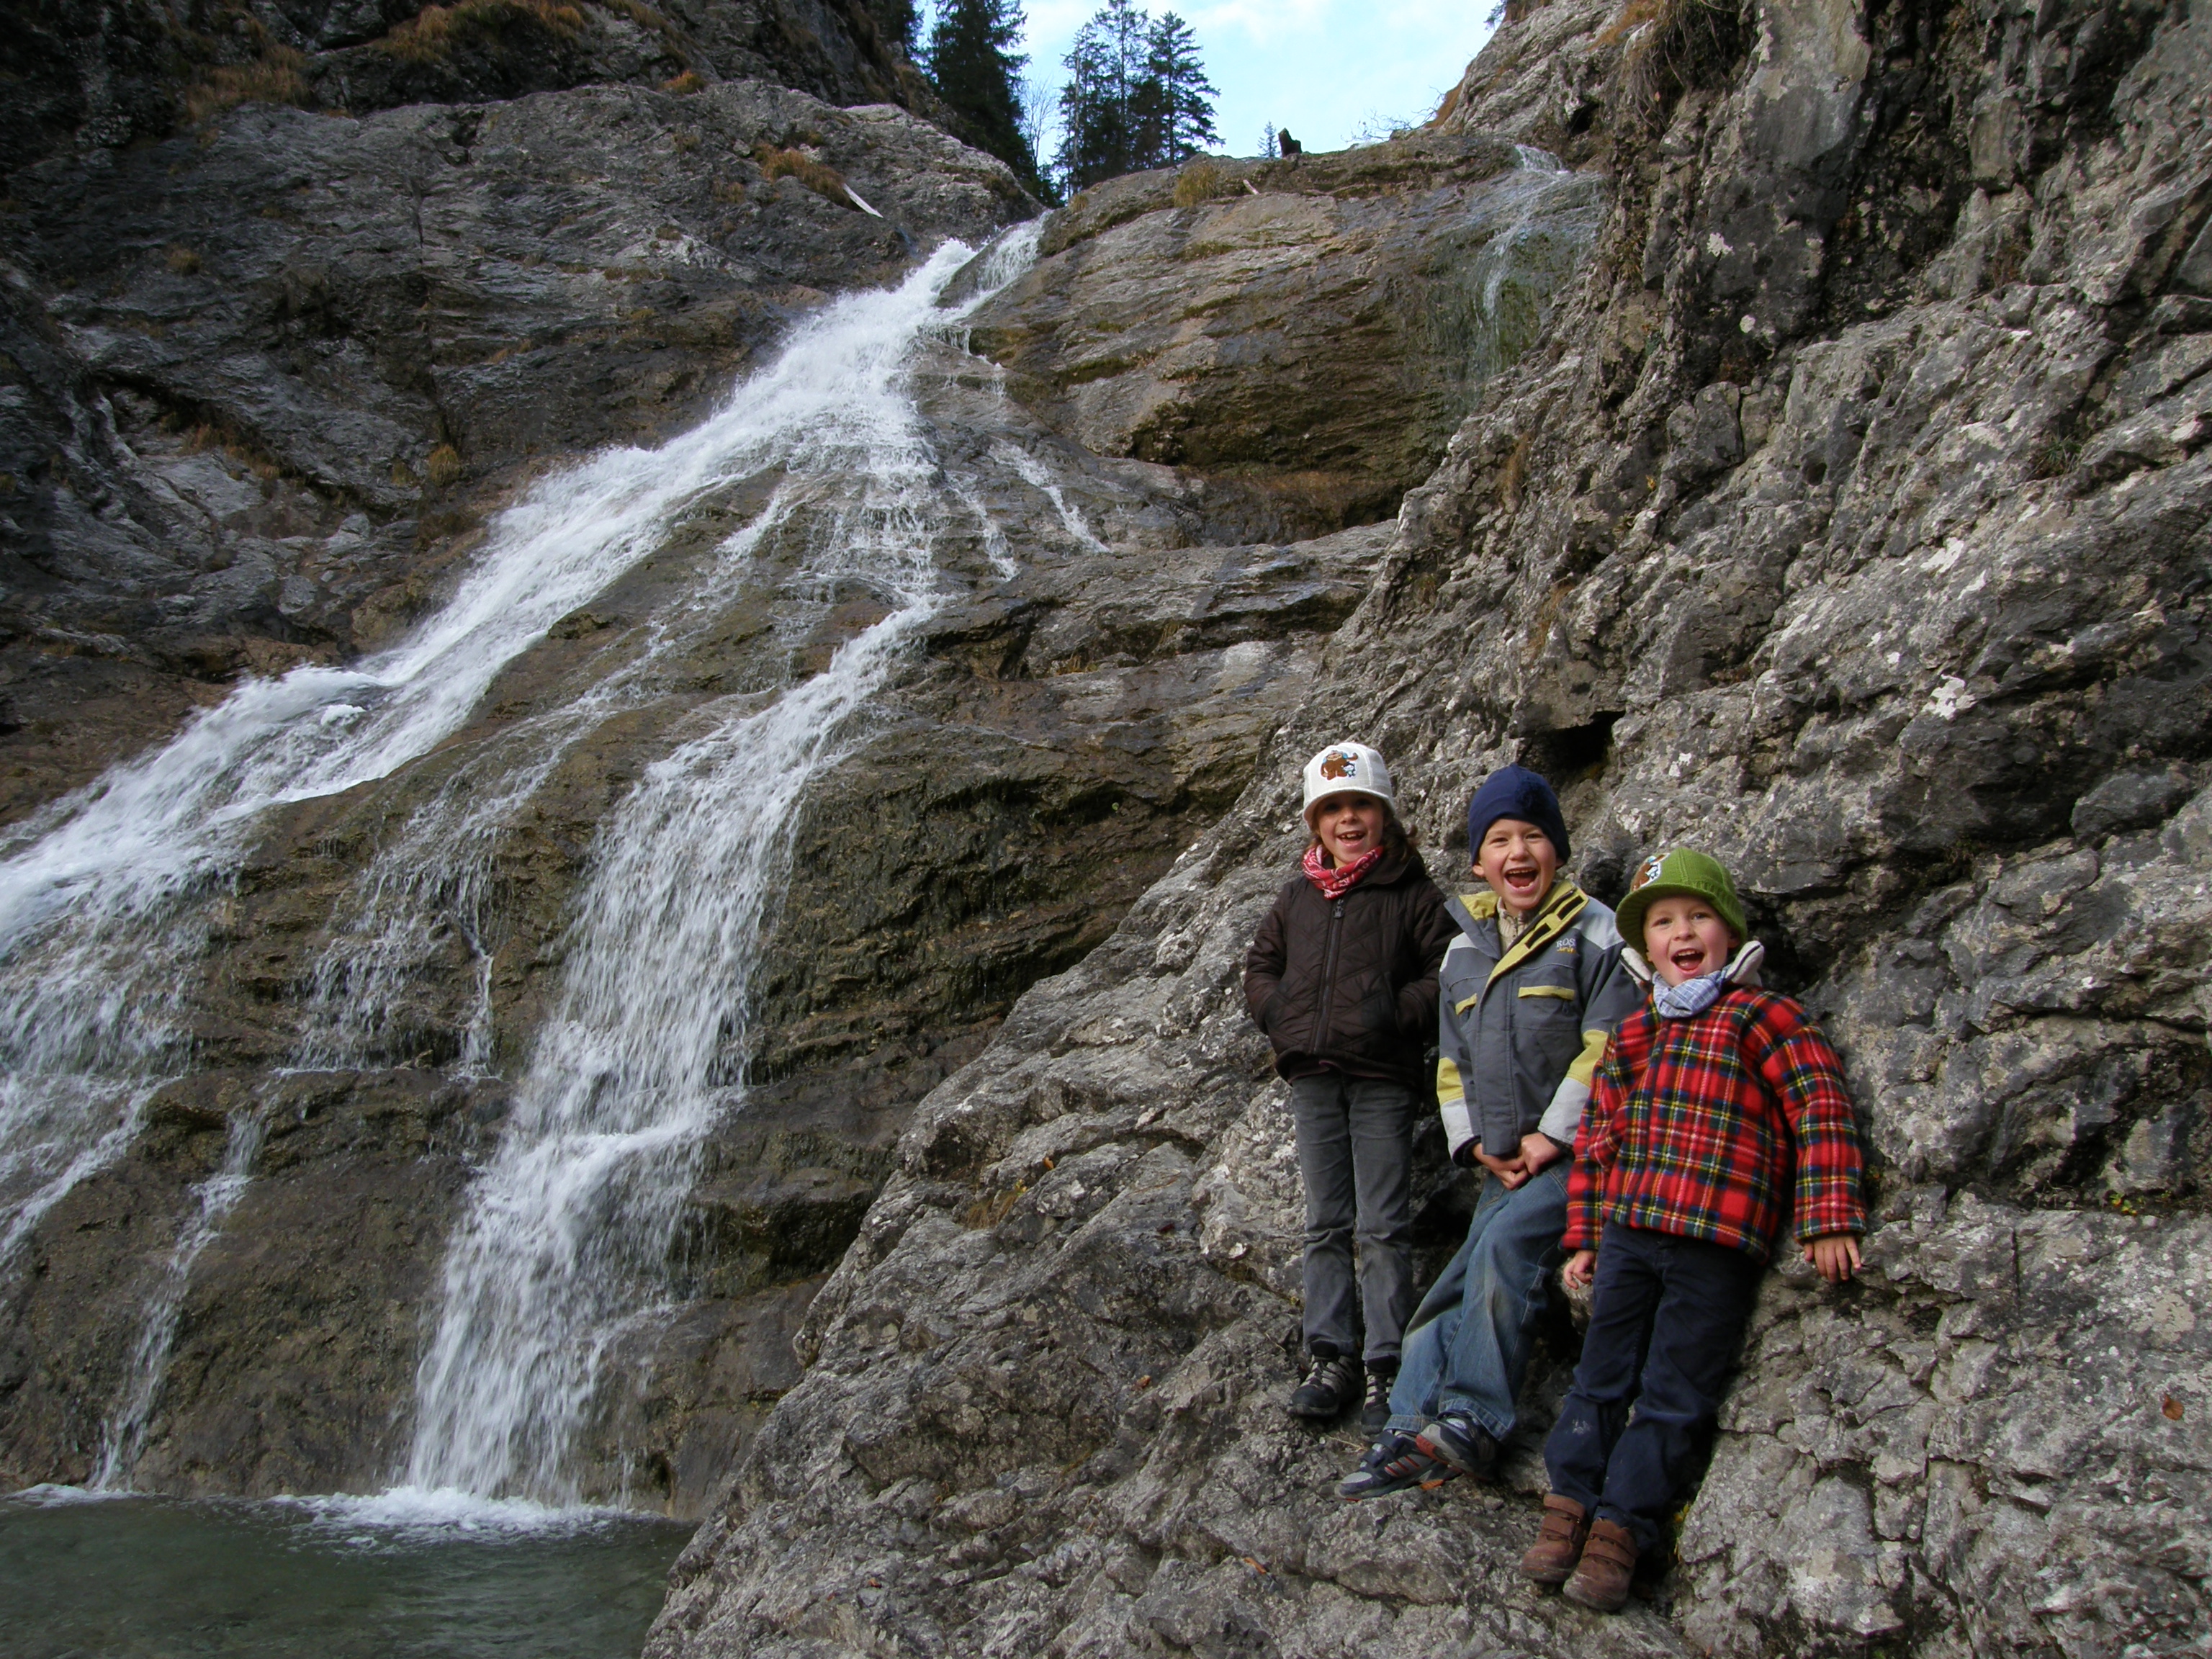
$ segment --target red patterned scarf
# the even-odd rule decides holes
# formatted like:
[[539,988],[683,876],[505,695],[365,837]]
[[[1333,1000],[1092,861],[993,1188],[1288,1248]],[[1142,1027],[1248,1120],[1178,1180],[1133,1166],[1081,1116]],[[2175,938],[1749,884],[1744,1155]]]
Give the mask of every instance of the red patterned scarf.
[[1334,901],[1358,883],[1382,858],[1385,849],[1378,845],[1346,865],[1331,867],[1319,843],[1310,846],[1303,858],[1303,872],[1326,899]]

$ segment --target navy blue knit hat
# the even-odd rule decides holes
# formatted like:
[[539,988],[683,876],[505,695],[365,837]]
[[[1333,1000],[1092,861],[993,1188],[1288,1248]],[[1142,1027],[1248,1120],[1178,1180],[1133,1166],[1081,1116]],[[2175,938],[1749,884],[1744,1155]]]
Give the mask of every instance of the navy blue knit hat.
[[1549,784],[1539,773],[1512,764],[1491,774],[1472,797],[1468,809],[1469,855],[1471,861],[1479,853],[1485,834],[1499,819],[1513,818],[1535,824],[1552,841],[1562,866],[1571,856],[1569,838],[1557,797]]

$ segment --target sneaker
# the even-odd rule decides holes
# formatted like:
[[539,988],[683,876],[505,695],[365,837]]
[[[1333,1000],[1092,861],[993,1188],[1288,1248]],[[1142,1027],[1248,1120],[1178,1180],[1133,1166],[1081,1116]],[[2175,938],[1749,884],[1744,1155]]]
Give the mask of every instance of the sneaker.
[[1397,1375],[1396,1365],[1383,1366],[1370,1364],[1367,1371],[1365,1390],[1359,1417],[1361,1432],[1370,1437],[1379,1437],[1386,1430],[1391,1415],[1390,1394]]
[[1388,1432],[1369,1449],[1357,1469],[1340,1482],[1336,1491],[1346,1501],[1358,1501],[1415,1487],[1431,1488],[1452,1478],[1454,1471],[1420,1451],[1412,1436]]
[[1414,1439],[1421,1453],[1462,1474],[1477,1478],[1487,1473],[1495,1462],[1498,1448],[1492,1436],[1468,1418],[1447,1414],[1428,1424]]
[[1316,1419],[1334,1419],[1359,1391],[1359,1368],[1357,1361],[1343,1355],[1314,1355],[1305,1376],[1291,1395],[1287,1407],[1291,1415]]

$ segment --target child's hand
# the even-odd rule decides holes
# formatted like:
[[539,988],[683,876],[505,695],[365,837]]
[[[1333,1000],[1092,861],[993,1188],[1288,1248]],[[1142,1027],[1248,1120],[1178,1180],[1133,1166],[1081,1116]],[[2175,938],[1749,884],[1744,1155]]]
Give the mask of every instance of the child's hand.
[[1548,1136],[1538,1132],[1524,1136],[1520,1146],[1520,1161],[1527,1176],[1534,1176],[1548,1164],[1565,1156],[1556,1143]]
[[1850,1233],[1837,1233],[1818,1237],[1802,1246],[1802,1259],[1813,1264],[1828,1283],[1839,1283],[1852,1277],[1863,1264],[1857,1237]]
[[1492,1157],[1478,1145],[1474,1149],[1475,1158],[1510,1191],[1525,1182],[1530,1172],[1525,1163],[1523,1155],[1518,1152],[1509,1160]]
[[1577,1287],[1587,1287],[1592,1281],[1596,1255],[1595,1249],[1583,1249],[1573,1253],[1562,1268],[1562,1279],[1567,1285]]

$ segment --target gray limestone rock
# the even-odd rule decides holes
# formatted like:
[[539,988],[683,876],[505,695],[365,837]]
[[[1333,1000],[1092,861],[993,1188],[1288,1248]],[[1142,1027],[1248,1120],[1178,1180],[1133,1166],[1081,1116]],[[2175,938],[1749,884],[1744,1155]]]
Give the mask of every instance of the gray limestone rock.
[[[1587,273],[1559,294],[1545,342],[1483,392],[1432,477],[1406,496],[1389,556],[1244,794],[1079,965],[1025,994],[983,1053],[922,1103],[886,1187],[800,1334],[808,1364],[682,1561],[653,1656],[858,1652],[2176,1654],[2203,1650],[2212,1363],[2204,1332],[2208,918],[2206,577],[2212,482],[2190,366],[2209,321],[2177,288],[2207,213],[2207,23],[2195,14],[2074,8],[1976,12],[1993,55],[1944,58],[1900,15],[1763,4],[1735,45],[1562,3],[1513,9],[1448,112],[1607,163],[1617,184]],[[1632,1612],[1597,1621],[1516,1581],[1543,1475],[1534,1456],[1573,1337],[1549,1333],[1501,1481],[1342,1507],[1329,1492],[1359,1447],[1285,1415],[1297,1279],[1297,1182],[1277,1085],[1236,994],[1242,946],[1299,844],[1294,772],[1312,745],[1351,732],[1385,749],[1436,862],[1450,864],[1466,791],[1504,759],[1545,766],[1562,785],[1585,882],[1607,894],[1639,854],[1690,841],[1732,864],[1780,986],[1804,998],[1843,1052],[1873,1157],[1878,1212],[1861,1281],[1831,1289],[1792,1261],[1771,1275],[1708,1473]],[[1451,1184],[1431,1165],[1434,1236],[1449,1242]]]

